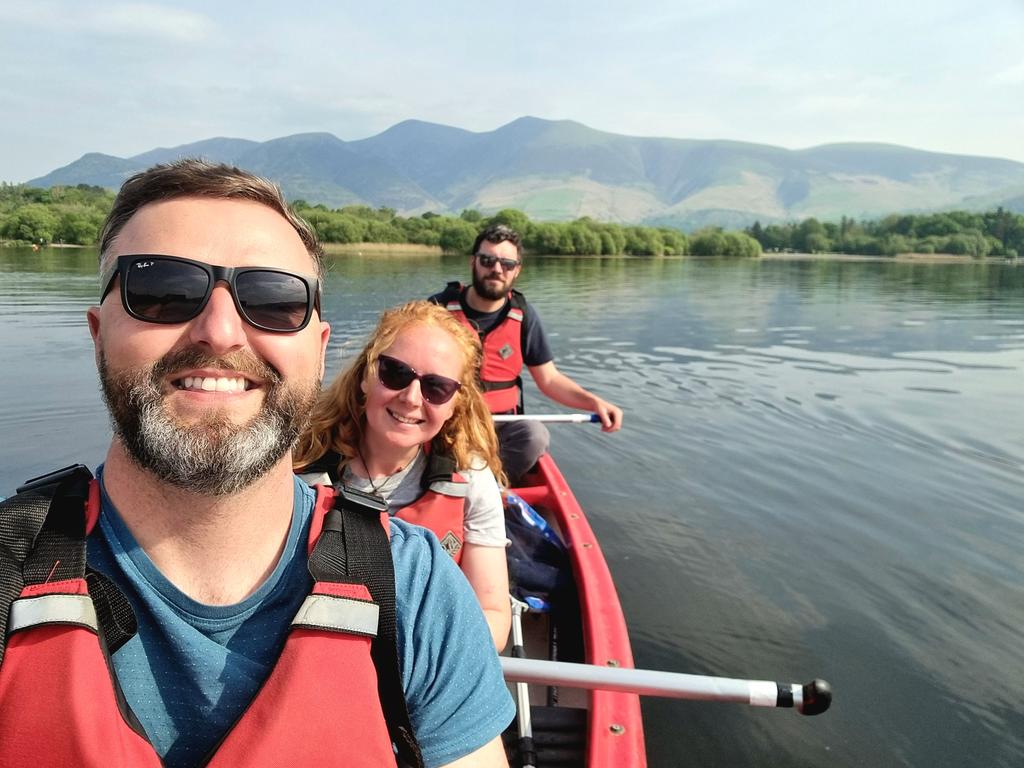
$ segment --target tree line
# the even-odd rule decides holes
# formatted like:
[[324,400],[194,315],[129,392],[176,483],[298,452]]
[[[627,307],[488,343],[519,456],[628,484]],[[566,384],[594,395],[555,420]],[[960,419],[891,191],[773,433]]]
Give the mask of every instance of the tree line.
[[300,199],[294,203],[295,210],[315,228],[323,241],[334,243],[412,243],[440,247],[445,253],[468,253],[478,233],[488,224],[506,224],[521,234],[524,249],[531,253],[555,255],[631,255],[635,256],[694,255],[758,256],[762,248],[753,238],[744,233],[707,230],[688,235],[677,229],[666,227],[631,226],[602,222],[586,217],[569,222],[534,222],[522,211],[506,208],[489,217],[473,209],[463,210],[457,218],[428,212],[416,217],[400,217],[390,208],[373,209],[365,206],[348,206],[338,209],[329,209],[323,205],[310,205]]
[[58,243],[85,245],[96,244],[101,226],[113,203],[114,193],[101,187],[82,184],[75,186],[60,186],[41,188],[0,183],[0,238],[16,242],[43,245]]
[[765,251],[789,251],[813,253],[837,253],[891,256],[904,253],[943,254],[966,255],[977,258],[996,256],[1015,258],[1024,254],[1024,215],[1016,214],[999,207],[994,211],[980,213],[960,211],[926,214],[894,214],[880,220],[859,222],[843,216],[839,223],[823,222],[811,218],[795,223],[761,225],[758,221],[744,231],[757,241]]
[[[475,210],[465,210],[458,216],[444,216],[429,211],[419,216],[402,217],[393,208],[355,205],[334,209],[297,200],[292,206],[296,213],[308,221],[324,243],[420,244],[437,247],[448,253],[468,253],[478,233],[490,223],[504,223],[520,232],[527,252],[557,255],[633,255],[637,256],[692,255],[757,256],[761,251],[760,245],[746,233],[708,230],[688,235],[677,229],[662,227],[628,226],[601,222],[585,217],[572,222],[533,222],[521,211],[508,208],[488,217]],[[0,238],[17,243],[95,245],[101,225],[114,200],[114,193],[101,187],[86,185],[38,188],[0,183]]]
[[[501,222],[520,232],[527,252],[552,255],[715,256],[758,256],[764,251],[825,252],[890,256],[902,253],[950,253],[976,257],[1024,255],[1024,216],[1002,209],[981,213],[959,211],[931,214],[898,214],[875,221],[858,221],[844,216],[838,223],[809,218],[799,222],[762,225],[758,222],[740,232],[711,227],[688,233],[669,227],[630,226],[604,222],[585,217],[569,222],[535,222],[519,209],[503,209],[490,217],[469,208],[456,217],[427,212],[419,216],[402,217],[393,208],[356,205],[334,208],[297,199],[292,208],[310,223],[324,243],[420,244],[437,247],[448,253],[467,254],[482,227]],[[0,240],[42,245],[56,243],[96,245],[100,227],[114,200],[114,193],[101,187],[86,185],[39,188],[1,183],[0,188]]]

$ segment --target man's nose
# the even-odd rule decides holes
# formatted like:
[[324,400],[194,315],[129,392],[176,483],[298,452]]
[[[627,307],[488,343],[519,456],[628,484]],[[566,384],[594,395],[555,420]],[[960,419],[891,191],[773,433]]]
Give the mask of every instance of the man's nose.
[[245,322],[239,315],[227,283],[219,282],[215,285],[209,300],[200,315],[192,321],[189,331],[190,338],[193,342],[207,347],[215,354],[222,354],[244,346],[247,340]]

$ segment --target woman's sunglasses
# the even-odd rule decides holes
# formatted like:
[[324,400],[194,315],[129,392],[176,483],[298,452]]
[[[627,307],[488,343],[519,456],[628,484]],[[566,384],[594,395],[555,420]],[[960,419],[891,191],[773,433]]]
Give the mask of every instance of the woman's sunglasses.
[[495,256],[481,253],[474,254],[481,265],[486,268],[492,268],[499,262],[505,271],[511,271],[517,268],[521,262],[517,260],[503,258],[499,258]]
[[227,282],[239,315],[252,326],[265,331],[284,333],[300,331],[308,324],[314,307],[319,311],[319,289],[317,279],[273,268],[259,267],[222,267],[184,258],[161,255],[123,255],[118,257],[116,269],[105,286],[100,301],[112,290],[115,278],[120,277],[120,294],[123,307],[129,315],[141,321],[168,324],[182,323],[193,319],[203,311],[217,282]]
[[397,391],[405,389],[415,380],[420,381],[420,390],[423,397],[427,402],[433,405],[441,405],[448,402],[461,387],[461,382],[435,374],[419,374],[409,365],[395,358],[385,355],[378,355],[378,377],[381,383],[389,389]]

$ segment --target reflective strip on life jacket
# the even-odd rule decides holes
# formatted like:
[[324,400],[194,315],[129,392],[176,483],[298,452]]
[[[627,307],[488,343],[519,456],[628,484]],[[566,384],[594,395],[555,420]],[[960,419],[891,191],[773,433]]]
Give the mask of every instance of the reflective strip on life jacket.
[[296,474],[301,480],[311,486],[330,486],[334,483],[328,472],[323,471],[321,472],[300,472]]
[[96,612],[91,599],[88,595],[70,594],[51,594],[39,596],[19,598],[12,603],[7,630],[9,635],[34,626],[60,624],[82,626],[98,633],[98,622]]
[[291,623],[292,627],[302,627],[350,633],[371,637],[375,637],[377,633],[379,614],[379,608],[375,603],[321,594],[308,595]]
[[460,477],[460,481],[436,481],[430,484],[429,490],[442,495],[464,499],[468,494],[468,486],[466,481]]

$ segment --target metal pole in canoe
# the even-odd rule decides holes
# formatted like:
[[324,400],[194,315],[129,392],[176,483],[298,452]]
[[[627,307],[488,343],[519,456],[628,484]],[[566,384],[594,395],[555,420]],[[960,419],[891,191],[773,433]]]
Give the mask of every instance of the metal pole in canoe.
[[[516,683],[517,703],[517,725],[519,733],[519,748],[521,768],[535,768],[536,762],[536,753],[533,740],[530,703],[528,686],[526,682],[521,681]],[[512,611],[512,627],[513,644],[512,653],[517,658],[525,658],[525,653],[522,626],[522,616],[529,608],[527,604],[510,595]]]
[[735,702],[754,706],[795,708],[803,715],[817,715],[827,710],[831,704],[832,694],[830,683],[818,678],[804,685],[716,677],[638,669],[602,667],[594,665],[521,658],[501,657],[505,680],[540,684],[627,692],[642,695],[697,700]]
[[492,417],[495,423],[529,421],[547,423],[601,423],[598,415],[594,413],[569,413],[567,414],[497,414]]

